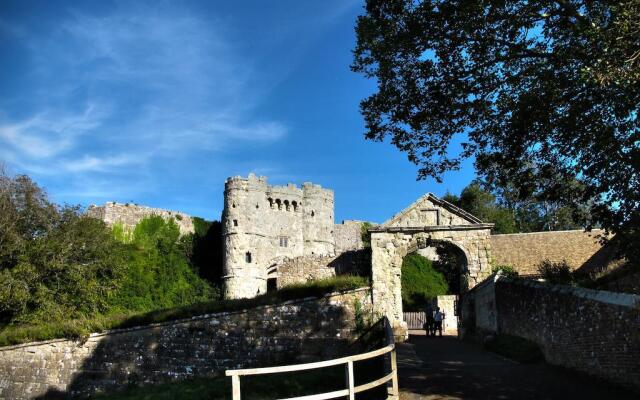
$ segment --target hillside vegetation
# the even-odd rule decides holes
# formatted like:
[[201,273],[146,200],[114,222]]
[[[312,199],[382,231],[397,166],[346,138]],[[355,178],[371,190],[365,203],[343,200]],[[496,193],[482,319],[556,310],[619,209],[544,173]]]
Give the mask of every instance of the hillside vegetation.
[[155,215],[141,220],[132,231],[118,225],[110,228],[103,221],[85,216],[79,206],[58,206],[50,201],[46,192],[25,175],[12,177],[0,172],[0,345],[64,337],[79,337],[95,331],[162,321],[229,309],[235,309],[293,298],[320,295],[329,291],[353,288],[366,285],[366,280],[348,277],[295,286],[248,301],[222,302],[215,277],[220,266],[219,223],[194,218],[195,234],[181,236],[175,222]]
[[446,278],[442,273],[434,269],[432,262],[426,258],[416,253],[411,253],[404,258],[402,265],[402,292],[403,310],[408,311],[423,311],[431,299],[440,295],[444,295],[448,293],[449,289]]
[[117,227],[112,230],[102,221],[85,216],[79,207],[59,206],[49,201],[46,193],[26,176],[9,177],[2,174],[0,182],[0,320],[4,325],[49,323],[74,319],[81,319],[117,313],[144,312],[160,308],[176,307],[217,298],[218,290],[199,276],[197,269],[191,260],[193,238],[189,236],[180,238],[178,226],[172,221],[153,216],[142,220],[128,236]]
[[367,278],[353,276],[338,276],[331,278],[293,285],[251,299],[227,300],[213,299],[170,308],[160,308],[147,312],[142,312],[130,310],[105,314],[95,314],[91,316],[81,318],[44,321],[28,324],[6,324],[0,328],[0,346],[60,338],[68,338],[77,339],[86,337],[89,333],[165,322],[194,316],[226,311],[236,311],[263,305],[269,305],[285,301],[313,297],[319,297],[329,293],[356,289],[369,286],[369,282]]

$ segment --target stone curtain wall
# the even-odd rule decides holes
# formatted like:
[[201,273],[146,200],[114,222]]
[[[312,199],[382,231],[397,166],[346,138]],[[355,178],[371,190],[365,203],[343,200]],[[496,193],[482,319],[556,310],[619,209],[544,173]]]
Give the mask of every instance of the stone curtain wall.
[[160,324],[91,335],[87,341],[57,340],[0,348],[0,399],[28,399],[57,394],[61,397],[87,396],[99,390],[121,388],[125,385],[157,382],[220,374],[227,369],[255,366],[266,366],[294,362],[303,362],[342,355],[347,344],[352,340],[355,321],[354,305],[358,300],[365,310],[371,310],[370,292],[367,288],[353,291],[332,294],[322,298],[286,302],[278,305],[259,307],[239,312],[218,313]]
[[492,259],[495,265],[512,265],[521,275],[538,274],[537,266],[546,259],[556,262],[566,261],[574,269],[582,269],[587,270],[605,268],[611,260],[611,255],[598,241],[598,235],[603,234],[602,230],[594,230],[590,233],[579,230],[572,231],[560,231],[491,235],[491,251]]
[[283,259],[276,266],[277,287],[281,288],[289,285],[328,278],[338,275],[354,275],[365,276],[369,275],[371,259],[370,252],[366,249],[347,251],[335,256],[307,256]]
[[154,215],[160,216],[167,220],[173,220],[178,226],[182,235],[195,232],[191,216],[181,212],[173,211],[130,204],[121,204],[113,202],[108,202],[103,206],[90,205],[87,210],[86,215],[103,220],[109,227],[117,223],[122,224],[125,228],[134,229],[138,222],[144,218]]
[[[550,363],[577,370],[622,384],[640,389],[640,296],[547,284],[531,281],[512,280],[501,277],[491,284],[495,289],[495,318],[498,333],[517,336],[531,340],[539,345],[546,359]],[[482,308],[481,304],[491,304],[476,296],[475,305]],[[476,312],[476,321],[479,326],[480,316]]]
[[284,260],[278,267],[277,287],[279,288],[298,283],[303,283],[308,281],[329,278],[336,275],[336,270],[329,264],[336,258],[329,256],[319,256],[317,257],[299,257]]
[[362,241],[362,234],[361,232],[363,221],[357,221],[347,220],[342,222],[342,224],[336,224],[334,228],[335,253],[338,254],[349,251],[360,250],[364,248],[364,245]]

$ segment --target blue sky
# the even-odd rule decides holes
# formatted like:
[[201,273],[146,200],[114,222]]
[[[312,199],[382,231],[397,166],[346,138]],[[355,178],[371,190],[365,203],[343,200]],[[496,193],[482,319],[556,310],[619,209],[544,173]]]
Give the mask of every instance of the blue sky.
[[356,16],[362,12],[362,2],[342,0],[313,1],[89,1],[67,2],[7,0],[0,2],[0,158],[12,173],[27,173],[43,186],[56,202],[86,205],[108,201],[129,202],[183,211],[210,219],[220,219],[225,177],[253,173],[268,176],[270,184],[313,182],[335,190],[336,220],[359,219],[381,222],[428,191],[440,195],[448,191],[457,193],[475,176],[471,162],[466,162],[462,170],[446,175],[444,184],[416,180],[417,167],[407,161],[406,156],[389,144],[365,141],[363,121],[358,109],[359,101],[375,90],[375,83],[349,71]]

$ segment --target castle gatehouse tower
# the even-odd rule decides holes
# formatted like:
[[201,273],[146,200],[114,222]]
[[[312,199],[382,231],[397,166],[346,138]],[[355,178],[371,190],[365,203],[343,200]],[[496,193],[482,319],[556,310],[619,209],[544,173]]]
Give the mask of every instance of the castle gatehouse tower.
[[334,191],[307,182],[300,188],[293,184],[285,186],[269,186],[265,177],[257,177],[250,173],[248,178],[236,177],[228,178],[225,183],[223,222],[225,298],[250,298],[266,292],[269,269],[277,260],[308,255],[331,256],[335,254],[334,230]]

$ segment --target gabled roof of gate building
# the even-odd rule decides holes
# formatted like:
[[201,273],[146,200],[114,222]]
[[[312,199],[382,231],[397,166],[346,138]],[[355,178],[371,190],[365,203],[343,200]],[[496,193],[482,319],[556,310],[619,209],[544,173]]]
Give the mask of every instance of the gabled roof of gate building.
[[438,197],[431,193],[428,193],[422,196],[409,206],[392,217],[378,227],[383,228],[398,226],[403,226],[407,227],[416,226],[468,225],[483,224],[483,221],[473,215],[454,205]]

